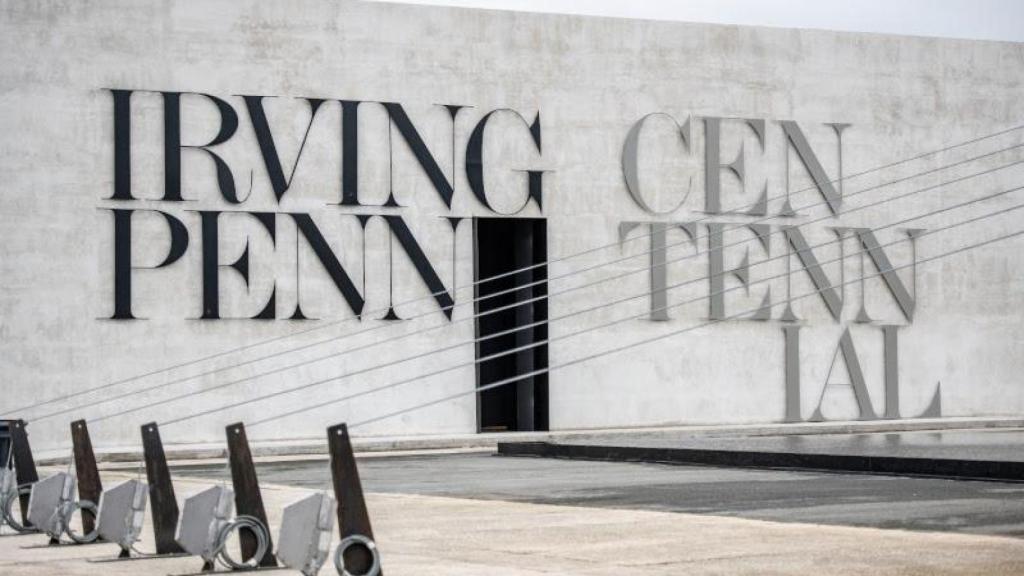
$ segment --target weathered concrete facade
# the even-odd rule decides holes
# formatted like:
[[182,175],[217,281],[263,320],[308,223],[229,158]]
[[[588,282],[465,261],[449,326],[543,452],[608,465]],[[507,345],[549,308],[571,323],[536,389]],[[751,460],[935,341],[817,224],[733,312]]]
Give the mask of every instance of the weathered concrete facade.
[[[548,410],[551,429],[685,424],[775,422],[814,417],[826,381],[864,384],[863,390],[829,386],[819,412],[826,419],[897,417],[913,417],[933,407],[950,416],[1023,414],[1022,241],[1013,240],[911,269],[909,263],[1019,228],[1023,211],[908,241],[908,229],[930,230],[1023,201],[1018,193],[868,234],[850,229],[878,227],[1024,183],[1021,165],[967,178],[1023,159],[1020,130],[859,176],[855,174],[1023,123],[1024,45],[840,33],[633,21],[320,0],[293,2],[3,2],[0,71],[2,260],[0,264],[0,413],[28,418],[40,446],[67,444],[67,422],[78,416],[93,419],[348,349],[357,351],[99,422],[92,429],[99,446],[138,444],[138,426],[345,374],[448,345],[452,350],[168,427],[166,441],[218,441],[227,422],[251,421],[461,363],[456,370],[257,427],[249,435],[258,439],[317,438],[328,423],[359,420],[475,388],[476,375],[473,339],[474,217],[546,218],[550,286],[549,322],[550,366],[722,317],[722,323],[551,372]],[[471,394],[362,428],[360,434],[389,435],[476,432],[476,397]],[[449,321],[398,238],[404,224],[456,304]],[[6,411],[274,338],[273,342],[13,415]],[[794,299],[818,288],[793,248],[841,238],[814,250],[831,295]],[[667,242],[664,285],[691,283],[665,292],[670,309],[657,309],[661,266],[649,271],[652,231]],[[884,279],[861,247],[876,238],[895,270]],[[957,179],[961,182],[862,210],[861,205]],[[474,193],[474,133],[482,150],[483,197]],[[180,152],[180,188],[169,181],[168,150]],[[635,295],[635,300],[563,320],[559,316]],[[440,328],[371,348],[369,343],[434,325]],[[636,181],[629,182],[631,129],[636,129]],[[248,248],[248,279],[228,268]],[[182,382],[188,376],[274,354],[266,359]],[[635,274],[575,291],[575,286],[632,270]],[[130,277],[130,318],[116,300]],[[576,332],[631,315],[637,318],[575,337]],[[108,398],[109,402],[40,420],[41,416]],[[433,164],[418,161],[411,126]],[[357,132],[358,149],[345,150],[346,127]],[[316,230],[338,262],[315,250]],[[118,156],[130,166],[130,183],[117,172]],[[383,320],[391,302],[402,321]],[[556,279],[614,259],[612,265]]]

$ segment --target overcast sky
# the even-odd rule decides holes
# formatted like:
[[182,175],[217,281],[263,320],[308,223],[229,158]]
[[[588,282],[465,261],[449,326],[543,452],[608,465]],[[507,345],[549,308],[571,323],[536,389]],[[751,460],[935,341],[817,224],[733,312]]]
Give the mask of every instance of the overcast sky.
[[544,12],[583,14],[636,18],[821,29],[1024,42],[1024,0],[376,0],[413,3]]

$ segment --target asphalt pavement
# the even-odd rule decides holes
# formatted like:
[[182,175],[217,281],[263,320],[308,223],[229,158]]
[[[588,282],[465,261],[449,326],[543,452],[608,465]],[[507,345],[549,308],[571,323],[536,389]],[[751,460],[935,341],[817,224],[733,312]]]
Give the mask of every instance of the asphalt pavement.
[[[1024,537],[1024,484],[855,474],[740,469],[636,463],[578,461],[507,457],[481,453],[368,458],[358,460],[364,489],[368,492],[435,496],[589,507],[677,512],[775,521]],[[326,488],[329,480],[327,461],[262,463],[257,466],[260,482],[307,488]],[[222,478],[227,472],[222,464],[174,471],[191,477]]]
[[877,433],[802,435],[778,435],[754,437],[721,437],[689,435],[682,431],[662,432],[640,432],[635,434],[611,436],[607,435],[581,439],[555,440],[553,443],[596,446],[626,446],[638,448],[691,448],[709,450],[730,450],[882,457],[950,459],[1007,462],[1024,462],[1024,428],[1001,429],[950,430]]

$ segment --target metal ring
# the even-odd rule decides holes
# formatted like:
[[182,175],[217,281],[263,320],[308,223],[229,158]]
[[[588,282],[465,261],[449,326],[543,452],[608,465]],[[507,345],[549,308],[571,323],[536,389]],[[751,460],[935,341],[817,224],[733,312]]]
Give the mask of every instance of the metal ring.
[[31,484],[22,484],[16,491],[12,490],[9,494],[4,495],[0,495],[0,515],[5,523],[17,532],[23,534],[37,532],[35,528],[29,525],[24,525],[19,522],[13,512],[13,503],[22,495],[29,495],[31,492]]
[[81,500],[76,502],[67,504],[63,511],[63,516],[62,523],[64,528],[64,532],[77,544],[84,544],[94,542],[98,537],[98,522],[94,523],[94,529],[87,533],[79,535],[71,529],[70,520],[75,511],[80,511],[84,515],[85,511],[92,512],[94,519],[98,520],[98,507],[93,502],[86,500]]
[[[217,536],[214,555],[225,567],[237,571],[258,569],[265,556],[269,551],[269,532],[265,525],[257,518],[250,516],[243,515],[238,517],[223,526]],[[232,558],[227,548],[227,541],[231,533],[239,531],[244,528],[249,529],[256,538],[257,549],[253,557],[246,561],[239,562]]]
[[[379,576],[381,567],[379,552],[373,540],[363,535],[356,534],[347,537],[341,540],[335,552],[334,559],[334,563],[337,571],[340,576]],[[372,564],[368,571],[358,575],[347,571],[344,561],[344,553],[351,547],[356,545],[361,545],[365,547],[370,551],[372,558]]]

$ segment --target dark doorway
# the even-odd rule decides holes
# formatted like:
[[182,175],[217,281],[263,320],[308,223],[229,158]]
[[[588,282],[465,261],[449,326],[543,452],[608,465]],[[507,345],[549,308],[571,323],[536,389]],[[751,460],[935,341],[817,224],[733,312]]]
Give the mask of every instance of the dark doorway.
[[[476,331],[478,338],[502,333],[478,343],[475,350],[478,359],[548,340],[548,308],[546,300],[526,301],[547,295],[547,267],[539,266],[526,270],[521,269],[547,261],[546,221],[542,219],[502,218],[476,218],[474,222],[475,251],[476,307],[477,318]],[[480,432],[548,430],[548,375],[544,373],[527,377],[512,383],[478,393],[478,427]],[[482,386],[548,368],[548,344],[542,344],[477,363],[477,387]],[[502,275],[492,280],[478,281]],[[512,306],[518,302],[526,302],[518,306]]]

